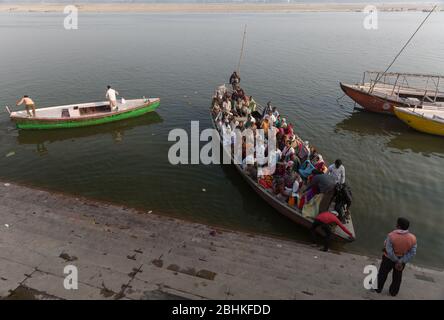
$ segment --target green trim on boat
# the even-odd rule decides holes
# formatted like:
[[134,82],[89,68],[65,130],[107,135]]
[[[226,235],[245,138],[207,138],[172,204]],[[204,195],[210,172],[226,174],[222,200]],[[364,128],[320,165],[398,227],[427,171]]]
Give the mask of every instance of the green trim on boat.
[[115,114],[98,118],[89,119],[81,120],[77,119],[62,121],[43,121],[35,120],[31,118],[16,120],[16,124],[17,128],[22,129],[47,129],[70,128],[83,127],[87,126],[98,125],[102,124],[126,119],[140,116],[149,112],[153,111],[160,105],[160,101],[156,101],[146,106],[131,110],[127,112]]

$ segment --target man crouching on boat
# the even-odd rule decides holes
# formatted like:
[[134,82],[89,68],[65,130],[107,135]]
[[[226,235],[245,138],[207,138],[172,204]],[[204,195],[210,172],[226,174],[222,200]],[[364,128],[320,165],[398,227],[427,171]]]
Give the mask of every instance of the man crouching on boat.
[[28,95],[24,95],[16,104],[18,106],[24,103],[25,105],[28,116],[31,117],[30,109],[32,109],[32,116],[35,117],[36,115],[35,106],[34,102]]
[[116,95],[120,94],[116,91],[117,90],[112,89],[110,85],[107,86],[106,98],[109,102],[111,110],[111,111],[115,111],[118,110],[117,104],[117,100]]

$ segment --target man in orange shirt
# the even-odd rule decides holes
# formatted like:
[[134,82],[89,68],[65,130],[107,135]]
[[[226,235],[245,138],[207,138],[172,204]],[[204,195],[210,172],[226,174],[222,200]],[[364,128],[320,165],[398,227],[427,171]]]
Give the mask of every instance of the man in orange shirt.
[[389,291],[392,296],[396,296],[399,291],[402,279],[402,272],[405,266],[413,257],[416,253],[417,243],[415,235],[409,232],[409,222],[407,219],[400,217],[397,221],[397,225],[395,230],[388,234],[385,243],[384,252],[378,274],[378,287],[375,292],[381,293],[388,275],[393,269],[392,282],[390,286]]
[[32,115],[34,118],[36,114],[34,101],[27,95],[23,95],[25,96],[18,101],[17,101],[16,105],[18,106],[24,103],[26,108],[27,113],[30,117],[31,116],[30,109],[32,109]]

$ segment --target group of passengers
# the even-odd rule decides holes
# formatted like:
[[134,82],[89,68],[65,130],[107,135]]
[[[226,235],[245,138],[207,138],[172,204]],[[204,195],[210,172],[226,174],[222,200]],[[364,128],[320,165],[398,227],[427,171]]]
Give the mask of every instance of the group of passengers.
[[[248,96],[240,86],[240,76],[234,71],[229,81],[232,88],[231,92],[224,85],[216,89],[212,103],[212,112],[217,126],[223,135],[230,138],[223,141],[225,145],[229,144],[234,145],[236,134],[228,135],[224,133],[240,130],[251,129],[255,140],[252,145],[257,147],[254,149],[254,156],[247,154],[247,149],[252,147],[243,135],[242,142],[242,168],[247,174],[265,188],[272,190],[276,197],[292,206],[297,206],[300,210],[317,195],[322,194],[318,199],[318,214],[328,210],[338,188],[345,184],[345,169],[340,159],[336,160],[334,164],[328,166],[319,152],[306,141],[302,140],[293,130],[293,125],[280,115],[277,109],[268,102],[266,107],[260,113],[257,104],[252,96]],[[261,169],[265,168],[269,161],[267,144],[271,137],[267,137],[270,132],[275,135],[276,148],[273,155],[269,158],[274,160],[275,167],[274,173]],[[263,129],[264,136],[256,134],[256,129]]]

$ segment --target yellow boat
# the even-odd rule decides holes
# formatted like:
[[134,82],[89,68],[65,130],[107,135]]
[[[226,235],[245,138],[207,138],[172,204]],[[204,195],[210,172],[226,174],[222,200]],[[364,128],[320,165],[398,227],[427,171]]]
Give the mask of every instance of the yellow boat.
[[436,135],[444,136],[444,108],[405,108],[395,107],[394,110],[395,115],[401,120],[414,129],[426,133]]

